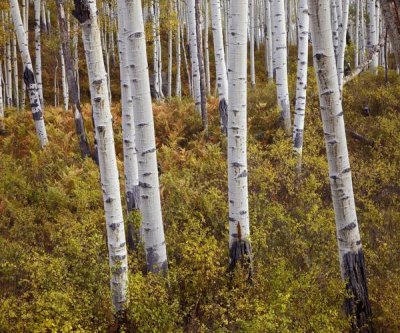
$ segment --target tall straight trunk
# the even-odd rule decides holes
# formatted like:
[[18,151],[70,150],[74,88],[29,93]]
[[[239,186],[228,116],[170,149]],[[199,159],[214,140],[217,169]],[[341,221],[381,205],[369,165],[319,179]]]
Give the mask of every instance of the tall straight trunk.
[[59,23],[61,44],[65,63],[66,77],[68,88],[68,94],[73,113],[75,124],[75,130],[78,137],[81,156],[84,158],[91,156],[90,148],[85,129],[84,120],[82,116],[79,94],[77,81],[73,64],[70,45],[70,41],[68,32],[66,15],[64,8],[64,0],[56,0],[57,7],[57,11]]
[[77,86],[77,92],[78,100],[80,100],[80,96],[79,71],[79,51],[78,47],[79,35],[79,25],[77,21],[74,21],[73,28],[72,46],[73,52],[72,59],[72,63],[75,79]]
[[254,44],[255,40],[255,36],[254,29],[255,31],[254,14],[254,9],[255,5],[254,0],[249,0],[250,16],[250,68],[250,79],[251,87],[254,88],[256,83],[255,74],[255,64],[254,49],[255,45]]
[[35,66],[36,80],[39,94],[42,105],[44,105],[43,92],[42,75],[41,52],[41,27],[40,22],[41,4],[41,0],[34,0],[34,12],[35,18],[34,22],[35,30]]
[[[371,313],[368,295],[364,257],[357,220],[352,181],[348,152],[342,106],[335,63],[334,51],[331,36],[331,27],[329,23],[329,0],[309,0],[310,19],[313,45],[313,55],[316,68],[316,72],[319,91],[320,105],[329,169],[329,176],[336,223],[341,273],[343,279],[346,283],[346,288],[351,295],[346,301],[346,311],[348,315],[354,316],[353,330],[357,331],[368,324]],[[363,328],[362,332],[369,332]]]
[[[42,28],[43,31],[47,33],[49,32],[47,25],[46,15],[46,11],[45,6],[46,8],[45,1],[46,0],[39,1],[39,15],[38,13],[39,20],[39,25],[41,24]],[[37,0],[34,0],[35,3],[35,5]],[[35,10],[36,12],[36,9]],[[40,22],[41,20],[41,23]]]
[[124,0],[118,0],[118,43],[120,64],[121,86],[122,127],[124,160],[125,184],[126,201],[128,214],[129,212],[139,209],[139,181],[137,157],[137,152],[135,140],[135,133],[133,105],[132,92],[129,74],[129,64],[127,54],[129,51],[128,45],[129,41],[129,34],[133,32],[126,28],[125,15],[126,8]]
[[298,40],[298,50],[297,73],[296,96],[295,114],[294,118],[293,137],[293,148],[297,156],[297,172],[301,171],[304,123],[306,104],[308,57],[308,46],[309,24],[308,0],[299,0],[298,18],[297,16],[299,33]]
[[207,95],[210,95],[211,91],[210,80],[210,70],[209,49],[209,41],[208,43],[209,37],[209,13],[208,0],[204,0],[204,53],[204,59],[205,73],[206,89]]
[[180,4],[179,0],[175,0],[175,4],[177,16],[176,39],[176,86],[175,91],[176,97],[181,98],[182,92],[181,71],[181,36],[180,31],[181,27],[180,12]]
[[13,74],[13,82],[14,100],[14,104],[18,111],[20,109],[19,94],[19,73],[18,69],[17,52],[17,46],[16,37],[14,33],[12,33],[11,42],[12,50],[12,54]]
[[66,79],[66,75],[65,62],[63,50],[62,45],[60,47],[60,53],[61,73],[61,77],[63,96],[63,105],[64,111],[68,111],[69,105],[68,103],[69,99],[69,94],[68,87]]
[[169,27],[168,34],[168,93],[167,91],[168,98],[171,98],[172,94],[172,74],[173,56],[173,49],[172,44],[173,44],[172,40],[173,36],[172,31],[172,27]]
[[9,33],[6,38],[6,65],[7,70],[6,73],[7,77],[6,81],[7,93],[7,105],[9,106],[13,106],[13,94],[12,73],[12,63],[11,42],[11,38]]
[[25,30],[22,21],[18,4],[18,0],[10,0],[11,13],[17,37],[20,52],[24,69],[24,79],[29,95],[32,114],[35,124],[36,132],[39,139],[40,145],[43,148],[48,142],[46,130],[43,115],[42,108],[34,74],[30,55],[27,42]]
[[331,15],[332,33],[333,43],[335,55],[336,58],[336,56],[339,43],[339,33],[338,29],[339,25],[338,16],[338,4],[337,6],[339,0],[331,0]]
[[141,0],[125,0],[127,10],[125,12],[127,16],[125,21],[130,25],[128,29],[133,32],[129,35],[129,51],[128,58],[130,63],[135,65],[130,67],[130,76],[133,101],[135,130],[136,136],[136,145],[138,160],[138,164],[140,195],[140,209],[143,217],[141,230],[146,252],[147,270],[151,272],[166,272],[168,268],[166,248],[161,208],[157,162],[154,124],[150,91],[145,35],[142,11]]
[[287,135],[290,135],[291,129],[291,120],[287,73],[287,39],[285,19],[285,11],[284,0],[273,0],[274,12],[273,23],[275,28],[274,35],[275,64],[277,92],[278,106],[280,110],[283,126]]
[[339,43],[337,53],[337,66],[338,78],[339,88],[341,92],[343,87],[344,70],[345,66],[344,62],[345,58],[346,42],[347,31],[349,12],[349,8],[350,0],[344,0],[342,8],[342,20],[339,24],[338,35],[339,33]]
[[367,42],[368,52],[374,55],[372,55],[372,59],[370,67],[371,71],[372,72],[376,74],[377,73],[378,61],[378,55],[375,51],[375,48],[378,43],[377,35],[376,18],[376,11],[375,0],[367,0],[367,9],[369,18],[368,21],[368,37]]
[[207,101],[206,83],[206,79],[204,63],[202,41],[202,27],[201,4],[201,0],[195,0],[196,27],[196,32],[198,52],[197,52],[199,68],[200,80],[201,105],[201,115],[202,119],[203,129],[207,131],[208,127]]
[[228,81],[224,47],[221,13],[221,5],[220,0],[211,0],[212,25],[215,57],[216,75],[217,85],[219,100],[219,109],[221,129],[223,133],[227,134],[227,125],[228,117],[227,112],[228,90]]
[[266,64],[267,74],[268,80],[273,80],[273,74],[274,70],[273,65],[273,56],[272,37],[271,6],[270,0],[265,0],[265,42]]
[[153,32],[153,50],[154,80],[154,84],[156,95],[156,100],[160,102],[163,98],[162,83],[162,66],[161,49],[160,26],[160,7],[159,0],[152,0],[153,16],[152,28]]
[[232,271],[239,260],[243,259],[250,264],[250,277],[251,275],[251,266],[252,258],[251,253],[248,196],[247,147],[247,38],[248,16],[248,0],[235,0],[230,3],[229,18],[229,46],[228,67],[229,75],[228,82],[229,86],[228,119],[228,143],[227,147],[228,161],[228,191],[229,213],[229,267]]
[[181,28],[181,33],[182,47],[184,63],[188,81],[189,93],[189,95],[193,96],[193,91],[192,86],[193,88],[192,82],[192,78],[191,71],[189,67],[186,50],[187,50],[186,44],[185,41],[185,36],[183,26]]
[[88,71],[91,98],[96,136],[98,140],[98,152],[100,172],[107,231],[107,236],[111,277],[110,281],[113,309],[118,313],[124,310],[127,302],[128,267],[127,260],[127,254],[120,190],[112,124],[112,118],[107,89],[107,75],[104,64],[99,31],[96,2],[92,0],[74,0],[75,6],[73,14],[81,24],[83,40]]
[[195,104],[197,112],[201,115],[201,82],[199,64],[198,59],[198,51],[196,25],[195,4],[195,0],[187,0],[187,7],[188,23],[190,50],[190,56],[192,68],[192,80]]
[[2,134],[3,133],[5,129],[4,122],[4,109],[3,90],[3,72],[1,62],[0,63],[0,134]]
[[359,30],[360,24],[360,0],[356,0],[356,7],[355,26],[355,41],[354,60],[354,67],[357,68],[358,68],[359,64],[359,58],[360,46],[359,48],[360,42],[359,44],[360,38],[360,28]]

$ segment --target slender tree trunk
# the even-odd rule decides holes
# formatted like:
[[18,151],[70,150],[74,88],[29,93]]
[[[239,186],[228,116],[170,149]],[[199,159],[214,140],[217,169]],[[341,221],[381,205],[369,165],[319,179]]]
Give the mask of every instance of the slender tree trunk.
[[273,74],[274,70],[273,65],[273,57],[272,34],[271,9],[270,0],[265,0],[265,34],[266,62],[267,74],[268,80],[273,80]]
[[254,0],[249,0],[250,18],[250,78],[251,88],[255,88],[256,81],[255,76],[255,66],[254,47],[255,47],[254,43],[255,39],[255,35],[254,30],[255,30],[254,23],[254,9],[255,5]]
[[172,48],[173,50],[172,44],[173,46],[172,39],[172,27],[169,27],[168,36],[168,94],[167,92],[169,100],[170,99],[172,95],[172,75],[173,57],[173,53]]
[[400,67],[400,2],[397,6],[394,0],[380,0],[382,14],[385,24],[387,28],[388,36],[395,56],[396,62],[397,67]]
[[182,95],[182,91],[181,72],[181,36],[180,32],[181,26],[180,27],[181,22],[180,17],[180,7],[179,0],[176,0],[175,2],[177,17],[176,38],[176,88],[175,92],[176,96],[180,99]]
[[189,27],[189,35],[190,51],[190,55],[192,67],[192,81],[194,94],[195,106],[197,111],[201,116],[201,82],[199,64],[198,59],[198,47],[197,42],[198,40],[196,30],[195,0],[187,0],[187,11]]
[[355,27],[355,41],[354,60],[354,64],[355,68],[358,68],[359,64],[359,55],[360,49],[359,45],[360,35],[359,27],[360,25],[360,0],[356,0],[356,8]]
[[64,0],[56,0],[57,7],[57,11],[59,23],[61,43],[65,63],[66,77],[68,88],[68,95],[73,112],[75,124],[76,133],[78,137],[81,156],[84,158],[91,156],[90,148],[87,137],[84,124],[84,120],[82,116],[79,94],[77,80],[75,75],[75,71],[72,60],[69,36],[67,26],[67,20],[64,8]]
[[368,51],[372,56],[372,61],[370,66],[371,72],[377,74],[378,60],[378,55],[375,51],[375,48],[378,43],[377,37],[376,16],[376,11],[375,0],[367,0],[367,9],[369,18],[368,23],[368,42],[367,40]]
[[221,10],[221,5],[220,0],[211,0],[212,24],[214,46],[215,60],[216,71],[217,79],[217,86],[219,98],[219,109],[221,129],[223,133],[227,134],[227,128],[228,116],[227,112],[228,90],[228,83],[227,70],[225,58],[223,35],[222,27]]
[[127,11],[126,23],[130,25],[128,29],[133,32],[129,38],[129,51],[128,58],[130,63],[135,65],[130,67],[130,76],[133,99],[134,117],[138,163],[140,195],[140,209],[143,217],[142,224],[142,234],[146,252],[147,268],[149,272],[166,272],[168,268],[165,240],[162,217],[159,186],[154,125],[151,100],[149,79],[145,36],[141,2],[140,0],[125,0]]
[[281,114],[281,118],[286,134],[289,135],[291,131],[291,120],[287,72],[287,38],[285,21],[284,0],[274,0],[274,20],[273,20],[275,29],[274,34],[275,63],[277,92],[278,104]]
[[229,73],[228,132],[228,189],[229,211],[229,267],[232,271],[239,260],[244,259],[250,266],[250,277],[251,275],[251,264],[252,260],[250,238],[250,226],[249,219],[247,169],[247,38],[248,14],[248,0],[235,0],[230,3],[229,18],[229,45],[228,68]]
[[2,84],[3,78],[3,74],[1,62],[0,63],[0,135],[4,132],[5,128],[4,121],[4,108],[3,91],[3,82]]
[[197,52],[199,68],[200,80],[201,105],[201,113],[203,128],[206,132],[208,128],[207,100],[206,83],[206,78],[204,65],[202,41],[202,27],[201,4],[201,0],[195,0],[196,27],[196,32],[198,52]]
[[40,96],[41,104],[44,105],[43,92],[42,75],[41,52],[41,29],[40,20],[41,4],[41,0],[34,0],[34,9],[35,19],[34,23],[35,27],[35,64],[36,80],[38,88],[39,96]]
[[308,58],[308,46],[309,24],[309,16],[307,0],[300,0],[299,2],[298,19],[298,29],[299,33],[298,46],[297,79],[296,90],[296,99],[294,123],[293,134],[293,148],[297,156],[297,172],[301,171],[304,125],[304,123],[306,105]]
[[341,92],[343,87],[344,69],[344,65],[346,45],[347,28],[348,24],[349,10],[349,0],[344,0],[343,3],[342,21],[339,24],[339,30],[338,28],[339,36],[339,43],[337,53],[337,66],[338,78],[339,88]]
[[[357,220],[349,159],[346,138],[342,106],[335,63],[334,52],[331,36],[331,27],[329,23],[329,0],[309,0],[310,19],[313,45],[313,56],[315,62],[321,109],[329,168],[329,174],[337,231],[340,263],[342,278],[346,283],[346,287],[352,296],[346,300],[346,311],[348,315],[355,316],[352,330],[357,331],[368,324],[371,313],[368,295],[364,257]],[[363,329],[363,333],[369,331]]]
[[128,267],[127,260],[127,253],[120,193],[119,181],[113,134],[112,119],[107,89],[107,74],[105,70],[101,45],[97,13],[96,2],[92,0],[74,0],[75,6],[73,14],[81,24],[89,79],[95,129],[98,140],[99,163],[104,206],[106,220],[110,270],[111,270],[111,282],[110,280],[113,308],[117,314],[123,311],[127,302]]
[[39,139],[40,145],[43,148],[48,142],[46,130],[43,115],[42,108],[34,74],[30,55],[27,42],[25,30],[22,21],[18,4],[18,0],[10,0],[11,13],[13,20],[18,42],[20,52],[24,68],[24,80],[27,87],[30,99],[31,110],[35,124],[36,132]]
[[209,49],[209,17],[208,0],[204,0],[204,58],[206,89],[207,95],[210,95],[211,91],[210,80],[210,70]]

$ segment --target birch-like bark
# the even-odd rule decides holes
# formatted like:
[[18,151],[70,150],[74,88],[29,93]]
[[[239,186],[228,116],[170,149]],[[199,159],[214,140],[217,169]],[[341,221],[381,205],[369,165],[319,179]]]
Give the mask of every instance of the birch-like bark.
[[342,277],[351,296],[346,301],[346,310],[347,314],[355,317],[353,330],[357,331],[368,324],[371,313],[368,296],[364,257],[357,220],[351,173],[345,130],[342,106],[335,63],[334,51],[331,36],[331,28],[329,20],[329,0],[309,0],[310,22],[312,35],[313,53],[319,92],[321,114],[323,125],[326,147],[329,169],[329,176],[337,230],[337,235],[341,272]]
[[209,13],[208,0],[204,0],[204,53],[204,58],[205,74],[206,88],[207,96],[210,95],[211,91],[210,78],[210,68],[209,47]]
[[181,35],[180,31],[181,27],[180,6],[180,1],[176,0],[175,3],[176,10],[177,16],[176,39],[176,86],[175,91],[176,97],[180,99],[182,95],[182,91],[181,72]]
[[13,106],[13,94],[12,73],[12,61],[11,44],[11,40],[10,33],[8,33],[6,39],[6,76],[6,82],[7,100],[7,104],[9,107]]
[[291,131],[291,120],[287,73],[287,37],[285,19],[285,11],[284,0],[273,0],[274,12],[273,22],[274,26],[274,40],[275,60],[275,64],[277,92],[278,105],[281,115],[281,119],[284,128],[287,135],[290,135]]
[[367,46],[369,54],[373,54],[371,63],[370,68],[371,72],[377,74],[378,60],[378,55],[375,51],[375,48],[378,43],[377,33],[376,20],[376,11],[375,0],[367,0],[367,9],[369,18],[368,21],[368,29],[367,27],[368,33]]
[[27,42],[25,30],[22,21],[18,4],[18,0],[10,0],[11,13],[17,37],[20,52],[24,68],[24,79],[29,95],[32,114],[35,124],[36,132],[39,139],[40,145],[43,148],[48,142],[46,130],[43,115],[42,108],[34,74],[30,55]]
[[255,5],[254,0],[249,0],[250,18],[250,70],[250,78],[251,88],[255,88],[256,81],[255,76],[255,63],[254,50],[255,44],[254,46],[255,38],[255,31],[254,20],[255,22],[254,15],[254,9]]
[[81,156],[84,158],[91,156],[90,148],[85,129],[84,120],[82,116],[79,94],[77,80],[73,64],[70,45],[69,35],[67,25],[67,19],[63,4],[65,0],[56,0],[57,7],[57,11],[59,23],[61,46],[63,50],[64,61],[65,61],[66,78],[68,86],[68,94],[74,117],[75,127],[76,133],[78,137]]
[[14,104],[18,111],[20,109],[19,96],[19,73],[18,69],[17,52],[16,37],[14,33],[12,33],[11,40],[12,54],[13,74],[13,82],[14,100]]
[[339,30],[338,5],[338,1],[341,1],[339,0],[331,0],[331,15],[332,33],[333,43],[335,55],[335,59],[336,58],[338,46],[339,44]]
[[201,4],[201,0],[195,0],[196,27],[196,32],[198,52],[197,51],[198,58],[200,81],[201,105],[201,113],[203,128],[206,132],[208,128],[207,100],[206,85],[206,78],[205,71],[203,54],[202,33],[202,25]]
[[41,0],[34,0],[34,11],[35,43],[35,68],[36,80],[39,94],[40,98],[41,104],[44,105],[43,93],[42,74],[41,50],[41,26],[40,22],[41,4]]
[[3,133],[5,129],[4,122],[4,109],[3,90],[3,74],[2,65],[0,61],[0,134],[2,134]]
[[273,65],[273,56],[272,35],[272,22],[271,9],[271,5],[270,0],[265,0],[265,46],[266,62],[267,74],[268,80],[273,80],[273,74],[274,70]]
[[295,114],[294,118],[293,137],[293,148],[297,156],[297,172],[301,171],[302,156],[304,123],[306,105],[307,81],[308,57],[308,46],[309,24],[308,0],[299,0],[298,17],[297,16],[298,23],[298,50],[297,73],[296,96]]
[[341,92],[343,87],[344,69],[344,65],[346,45],[347,28],[348,24],[349,10],[349,4],[350,4],[349,0],[344,0],[342,8],[342,20],[339,24],[338,35],[339,33],[339,43],[337,51],[337,66],[338,78],[339,88]]
[[[128,45],[129,41],[128,38],[133,32],[127,28],[128,24],[125,22],[126,18],[125,12],[126,10],[125,0],[118,0],[118,44],[120,65],[122,121],[123,148],[124,158],[125,189],[127,209],[128,213],[139,209],[139,178],[138,171],[137,152],[135,140],[135,130],[133,106],[132,92],[129,74],[129,64],[127,54],[129,51]],[[132,224],[127,226],[133,230]]]
[[133,32],[129,36],[129,51],[128,58],[130,63],[135,65],[130,67],[130,76],[133,99],[134,117],[138,163],[140,195],[140,209],[143,217],[141,230],[146,252],[147,269],[151,272],[166,272],[168,268],[166,248],[161,208],[155,139],[154,124],[150,91],[146,46],[141,0],[125,0],[127,10],[125,11],[127,15],[126,22],[130,25],[129,30]]
[[400,66],[400,3],[396,6],[394,0],[380,0],[381,8],[382,15],[386,26],[390,42],[393,52],[395,56],[397,68]]
[[188,27],[189,33],[190,55],[192,71],[192,80],[194,96],[195,106],[197,111],[201,116],[201,88],[199,67],[198,58],[198,51],[196,27],[195,2],[195,0],[187,0],[187,5]]
[[173,45],[172,41],[173,37],[172,31],[172,27],[169,27],[168,34],[168,89],[167,94],[168,98],[171,98],[172,94],[172,74],[173,56],[173,49],[172,45]]
[[358,68],[359,64],[359,58],[360,46],[359,48],[360,42],[359,44],[360,36],[360,28],[359,30],[360,24],[360,0],[356,0],[356,8],[355,27],[355,41],[354,60],[354,64],[355,68]]
[[74,0],[75,6],[73,14],[78,20],[82,28],[82,33],[88,72],[91,98],[96,136],[98,140],[98,152],[100,173],[107,230],[107,236],[111,276],[110,280],[113,309],[117,314],[125,309],[127,301],[128,267],[127,260],[127,253],[120,193],[119,181],[114,141],[112,123],[107,87],[107,75],[104,64],[99,29],[96,4],[95,0]]
[[227,112],[228,90],[228,86],[227,69],[226,65],[225,56],[223,36],[222,26],[221,9],[221,5],[220,0],[211,0],[212,25],[214,46],[217,85],[219,100],[219,109],[221,129],[223,133],[227,134],[227,126],[228,116]]
[[63,96],[63,107],[64,111],[68,111],[69,105],[68,103],[69,99],[68,85],[67,84],[66,75],[65,62],[63,50],[62,46],[60,46],[60,53],[61,73],[61,77]]
[[243,259],[250,264],[250,277],[251,275],[251,264],[252,260],[250,238],[250,227],[249,218],[248,195],[247,146],[247,38],[248,16],[248,0],[235,0],[230,3],[229,18],[229,30],[228,37],[229,49],[228,64],[229,78],[228,82],[229,86],[228,119],[228,144],[227,148],[228,160],[228,189],[229,211],[229,269],[233,270],[240,259]]

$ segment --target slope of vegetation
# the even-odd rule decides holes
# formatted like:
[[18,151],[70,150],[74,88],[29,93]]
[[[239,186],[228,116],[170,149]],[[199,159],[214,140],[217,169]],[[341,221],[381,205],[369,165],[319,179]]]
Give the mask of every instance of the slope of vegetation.
[[[253,285],[244,283],[245,275],[239,269],[233,277],[225,271],[228,263],[226,140],[220,133],[216,99],[210,99],[210,129],[207,137],[201,130],[201,122],[189,100],[170,102],[155,106],[156,129],[159,152],[161,192],[170,268],[168,278],[145,274],[145,262],[140,248],[129,253],[130,274],[128,320],[127,330],[142,332],[229,332],[345,332],[349,324],[342,312],[344,290],[339,273],[334,217],[327,174],[327,166],[315,79],[311,72],[305,132],[304,167],[301,177],[295,175],[291,144],[278,125],[274,84],[259,84],[249,97],[249,192],[255,272]],[[109,300],[109,273],[102,202],[97,166],[90,160],[82,160],[78,152],[72,116],[58,109],[46,108],[45,117],[50,143],[43,152],[38,146],[30,113],[7,110],[5,134],[1,137],[0,182],[0,331],[62,331],[115,331]],[[366,255],[370,294],[375,326],[381,332],[400,331],[400,187],[399,118],[400,77],[391,73],[387,87],[382,73],[376,78],[367,73],[347,85],[344,94],[345,117],[351,133],[348,137],[359,222]],[[122,150],[119,105],[114,108],[114,126],[120,170],[122,176]],[[88,104],[84,109],[86,120],[90,119]],[[354,132],[367,139],[354,139]],[[140,223],[138,216],[129,216],[136,223]],[[362,108],[369,106],[369,116]],[[291,92],[295,86],[291,77]]]

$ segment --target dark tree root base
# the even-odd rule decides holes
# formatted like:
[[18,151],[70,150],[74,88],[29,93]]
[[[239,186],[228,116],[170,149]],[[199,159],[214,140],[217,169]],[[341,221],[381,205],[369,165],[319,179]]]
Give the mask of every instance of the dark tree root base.
[[343,257],[343,262],[345,269],[346,288],[350,295],[345,301],[345,308],[346,314],[352,317],[352,332],[372,332],[374,331],[370,324],[370,320],[372,314],[368,296],[367,280],[366,277],[364,253],[361,248],[357,253],[351,252],[346,253]]
[[252,251],[250,242],[247,240],[238,240],[233,242],[229,250],[229,262],[228,271],[233,272],[238,262],[240,262],[248,271],[248,280],[251,281],[253,275],[252,256]]
[[224,97],[219,103],[219,109],[221,126],[221,130],[223,134],[227,135],[228,111],[228,106],[226,101]]

